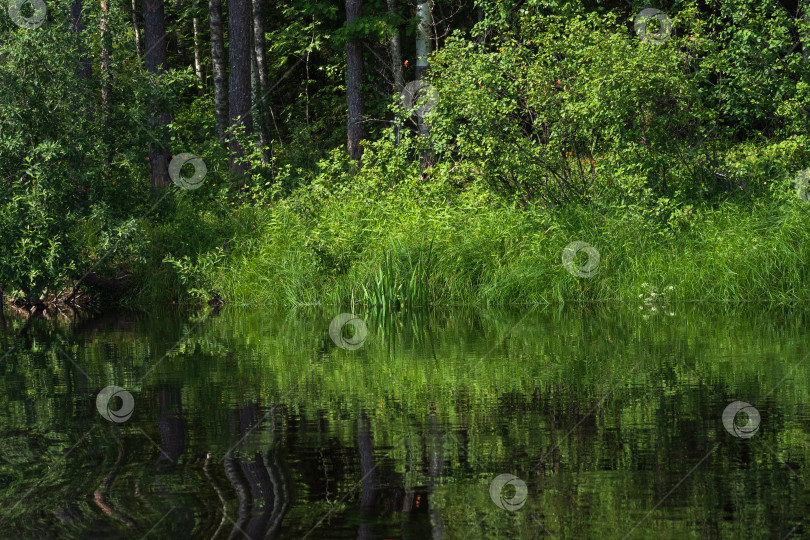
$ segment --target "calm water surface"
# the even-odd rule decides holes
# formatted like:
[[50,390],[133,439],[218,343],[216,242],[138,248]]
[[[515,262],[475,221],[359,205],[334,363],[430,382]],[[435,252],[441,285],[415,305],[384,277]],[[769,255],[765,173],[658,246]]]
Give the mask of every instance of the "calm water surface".
[[639,306],[620,304],[494,311],[438,311],[385,315],[353,310],[367,324],[368,336],[345,334],[339,348],[329,334],[330,321],[340,312],[322,310],[287,312],[228,306],[217,314],[161,310],[140,314],[115,314],[80,322],[4,319],[0,333],[0,537],[5,538],[307,538],[398,539],[539,538],[805,538],[810,536],[810,351],[809,312],[756,306],[733,309],[702,305]]

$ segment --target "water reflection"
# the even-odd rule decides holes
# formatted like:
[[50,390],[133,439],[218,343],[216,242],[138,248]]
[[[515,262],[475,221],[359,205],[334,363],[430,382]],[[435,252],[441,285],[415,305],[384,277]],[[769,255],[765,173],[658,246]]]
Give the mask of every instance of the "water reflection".
[[[809,424],[807,313],[799,310],[680,306],[675,317],[647,317],[619,306],[541,311],[442,311],[379,316],[364,313],[369,335],[356,351],[335,346],[327,330],[337,311],[275,313],[226,307],[216,317],[185,313],[127,314],[74,323],[8,318],[0,339],[0,494],[0,537],[309,538],[562,538],[674,536],[800,538],[807,531]],[[105,420],[96,409],[96,395],[113,384],[134,395],[134,415],[120,423]],[[504,473],[526,484],[525,500],[512,509],[491,499],[490,483]],[[752,429],[743,414],[730,429],[724,411],[737,400],[759,414],[757,428],[749,438],[734,435]],[[506,501],[516,497],[513,484],[499,495]]]

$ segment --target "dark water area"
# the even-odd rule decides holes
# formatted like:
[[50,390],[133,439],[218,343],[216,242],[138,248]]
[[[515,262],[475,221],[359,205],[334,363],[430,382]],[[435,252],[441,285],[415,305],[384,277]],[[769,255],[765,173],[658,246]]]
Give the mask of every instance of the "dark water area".
[[114,314],[81,322],[6,319],[0,334],[0,538],[330,538],[341,539],[570,538],[804,538],[810,535],[810,394],[808,311],[755,305],[732,308],[708,304],[658,305],[608,304],[510,310],[447,310],[383,315],[346,308],[360,319],[330,326],[341,310],[278,311],[228,306],[217,314],[168,310]]

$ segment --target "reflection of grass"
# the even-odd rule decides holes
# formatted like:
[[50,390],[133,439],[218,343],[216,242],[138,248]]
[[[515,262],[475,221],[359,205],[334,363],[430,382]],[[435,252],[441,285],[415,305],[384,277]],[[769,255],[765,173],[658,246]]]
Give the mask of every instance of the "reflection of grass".
[[[357,451],[357,414],[367,412],[381,471],[398,475],[396,483],[407,490],[434,489],[426,504],[437,504],[447,537],[491,537],[510,532],[516,538],[537,536],[541,531],[532,514],[559,537],[591,537],[597,520],[612,538],[640,519],[707,451],[704,440],[726,436],[720,420],[726,397],[758,400],[767,395],[767,408],[780,414],[763,414],[763,428],[748,446],[725,444],[706,466],[727,470],[737,451],[752,452],[757,462],[771,467],[776,458],[758,441],[763,438],[782,460],[804,463],[808,436],[794,405],[810,400],[807,386],[810,364],[801,362],[807,351],[808,313],[787,310],[678,306],[676,317],[656,317],[643,324],[634,302],[595,309],[591,306],[538,310],[530,314],[504,310],[421,311],[356,313],[365,319],[370,335],[358,351],[335,348],[327,333],[334,311],[311,310],[287,312],[226,308],[203,322],[136,390],[133,385],[191,325],[186,317],[145,315],[121,331],[104,331],[71,339],[65,348],[93,381],[90,388],[68,386],[80,380],[75,367],[47,345],[24,349],[5,367],[7,376],[0,381],[0,435],[10,453],[0,473],[14,482],[13,496],[25,491],[37,478],[16,466],[42,454],[55,461],[99,420],[92,401],[94,388],[116,383],[134,390],[137,413],[120,427],[101,423],[92,436],[105,448],[94,458],[81,446],[48,479],[60,487],[43,498],[33,498],[15,516],[40,512],[40,505],[76,496],[76,485],[91,494],[118,453],[117,436],[132,457],[139,447],[158,455],[137,429],[144,428],[158,443],[159,391],[171,386],[182,390],[182,411],[189,430],[187,456],[220,456],[237,441],[230,425],[236,406],[253,401],[265,411],[274,404],[275,436],[266,421],[235,450],[237,457],[278,447],[289,436],[308,448],[336,448],[335,460],[351,463]],[[305,468],[312,463],[296,456],[285,471],[291,484],[304,487],[288,522],[313,522],[330,510]],[[526,506],[516,515],[494,507],[486,490],[493,477],[505,471],[518,475],[530,486]],[[129,463],[116,480],[116,494],[126,500],[139,475],[153,479],[149,463]],[[360,477],[344,464],[336,473],[333,501],[358,486]],[[701,501],[706,475],[702,468],[673,495]],[[166,495],[165,508],[132,519],[153,524],[173,505],[198,503]],[[42,432],[48,449],[20,447],[15,436]],[[599,517],[596,521],[571,522],[572,505],[590,508]],[[668,506],[649,519],[650,527],[662,525]],[[352,511],[351,497],[334,514]],[[547,458],[541,473],[534,469],[541,457]],[[429,467],[431,463],[441,464],[441,475]],[[82,482],[70,483],[70,475],[81,476]],[[86,480],[90,465],[97,477]],[[182,466],[197,467],[189,457]]]

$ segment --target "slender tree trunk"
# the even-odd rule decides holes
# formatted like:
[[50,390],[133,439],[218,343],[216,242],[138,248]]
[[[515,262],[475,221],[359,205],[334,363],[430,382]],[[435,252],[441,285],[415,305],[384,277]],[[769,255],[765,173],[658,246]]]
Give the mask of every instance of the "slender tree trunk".
[[[85,84],[91,79],[92,73],[91,62],[87,54],[84,35],[85,25],[82,0],[73,0],[71,7],[71,29],[76,39],[78,57],[75,72],[77,78]],[[76,189],[83,192],[85,188],[82,181],[83,175],[79,173],[82,169],[82,159],[79,145],[77,141],[72,147],[76,152],[70,161],[71,176],[76,183]],[[85,104],[85,114],[88,121],[94,118],[94,108],[90,105],[94,100],[88,98],[85,87],[80,89],[82,100]],[[0,288],[0,304],[2,301],[2,288]]]
[[234,176],[243,177],[247,171],[246,165],[239,160],[245,155],[244,150],[235,138],[237,128],[244,127],[244,135],[250,135],[252,126],[250,111],[251,107],[251,12],[251,0],[229,0],[229,62],[230,66],[229,89],[229,134],[232,139],[230,143],[231,156],[230,171]]
[[225,144],[225,133],[228,123],[228,99],[226,66],[223,31],[221,0],[208,0],[209,4],[210,37],[212,52],[212,60],[215,106],[216,127],[219,140],[221,144]]
[[71,7],[72,31],[76,34],[79,41],[79,54],[78,65],[76,69],[76,76],[81,79],[90,79],[92,72],[92,68],[90,60],[86,53],[83,39],[81,35],[85,28],[82,0],[73,0]]
[[[810,62],[810,29],[808,32],[804,34],[802,42],[803,60],[806,63]],[[803,0],[797,10],[802,9],[804,10],[803,19],[805,25],[810,25],[810,0]]]
[[[433,0],[423,0],[417,6],[417,17],[420,21],[417,27],[416,36],[416,46],[417,60],[415,74],[417,81],[426,78],[429,68],[429,56],[431,52],[431,48],[433,29],[433,21],[432,14]],[[422,167],[427,168],[431,167],[434,161],[433,151],[427,150],[422,153],[421,157]],[[423,137],[427,137],[429,133],[429,128],[425,123],[422,115],[418,115],[417,119],[419,132]],[[424,87],[419,93],[424,95],[427,91]]]
[[415,79],[420,80],[425,76],[429,66],[429,56],[431,52],[431,43],[433,23],[432,14],[433,0],[422,0],[417,7],[417,17],[420,21],[417,27],[416,38],[416,53],[417,57]]
[[[402,59],[400,33],[397,28],[389,41],[389,50],[391,58],[395,92],[397,96],[400,96],[404,87],[404,79],[402,69]],[[388,13],[393,17],[397,16],[396,0],[387,0]],[[401,127],[397,122],[394,126],[395,132],[396,144],[400,143],[400,133]]]
[[199,32],[199,7],[197,2],[195,1],[193,8],[193,16],[192,20],[193,36],[194,60],[195,74],[199,82],[203,83],[203,74],[201,64],[201,52]]
[[[164,13],[164,0],[143,0],[144,39],[145,55],[145,65],[148,72],[155,75],[162,73],[166,66],[166,39]],[[164,144],[150,143],[149,148],[150,174],[150,180],[152,188],[162,188],[169,184],[168,166],[170,157],[167,147],[168,142],[164,134],[163,138]],[[171,121],[170,115],[153,101],[150,110],[149,126],[160,126],[165,129]]]
[[[364,107],[361,89],[363,70],[362,50],[360,44],[349,38],[346,45],[347,67],[347,82],[348,128],[347,149],[351,158],[359,162],[362,156],[362,142],[365,137],[365,126],[363,122],[364,112]],[[355,19],[361,16],[362,10],[362,0],[347,0],[346,5],[347,25],[351,27]]]
[[[395,92],[400,95],[405,85],[403,76],[402,65],[402,59],[400,33],[398,28],[391,38],[389,45],[389,49],[392,62],[392,67],[394,82]],[[387,5],[390,15],[395,17],[397,15],[396,0],[387,0]]]
[[270,162],[272,157],[270,149],[270,131],[267,102],[267,94],[269,86],[266,55],[265,34],[262,0],[252,0],[253,32],[253,55],[255,62],[255,69],[258,83],[257,87],[258,93],[258,98],[254,104],[258,111],[258,132],[262,149],[263,160],[266,164]]
[[105,118],[108,107],[109,93],[109,86],[110,47],[110,37],[107,31],[107,22],[109,18],[109,4],[107,0],[100,0],[101,12],[99,25],[100,31],[101,53],[100,51],[101,63],[100,73],[101,77],[101,88],[102,108],[105,112]]
[[[173,35],[175,43],[175,58],[184,58],[183,52],[181,49],[181,36],[185,30],[185,21],[181,21],[183,23],[177,22],[173,25],[174,29]],[[181,12],[181,0],[173,0],[173,15],[180,18]]]
[[138,12],[137,7],[137,0],[132,0],[131,3],[132,13],[131,13],[135,37],[136,53],[138,57],[142,57],[143,51],[141,45],[141,39],[140,28],[137,16]]

